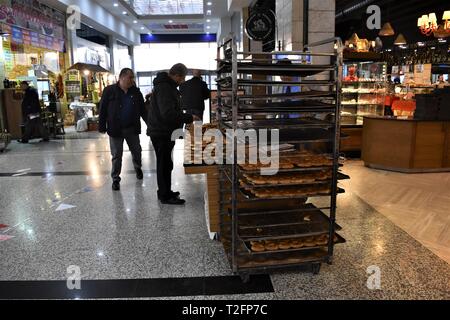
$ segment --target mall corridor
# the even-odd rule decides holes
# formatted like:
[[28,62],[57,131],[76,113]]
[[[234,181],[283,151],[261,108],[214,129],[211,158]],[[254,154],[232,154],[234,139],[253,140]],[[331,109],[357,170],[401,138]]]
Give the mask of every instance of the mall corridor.
[[[0,157],[1,223],[10,227],[0,229],[0,287],[9,290],[1,290],[0,298],[17,297],[40,298],[52,295],[51,291],[35,291],[41,286],[65,286],[70,266],[79,266],[81,273],[82,291],[62,290],[59,298],[133,298],[168,297],[208,299],[421,299],[449,299],[450,265],[441,260],[353,193],[351,187],[339,198],[337,215],[342,234],[348,241],[336,249],[334,262],[331,266],[324,264],[319,275],[313,275],[309,270],[280,273],[255,278],[250,286],[243,285],[238,277],[233,277],[221,244],[209,238],[205,222],[204,175],[185,175],[182,163],[183,142],[179,139],[174,155],[175,161],[174,184],[187,201],[186,206],[174,207],[159,204],[156,197],[155,159],[149,139],[141,134],[145,177],[143,181],[136,180],[129,152],[125,152],[121,192],[112,192],[109,175],[110,159],[108,140],[98,133],[77,134],[77,139],[52,140],[48,143],[34,143],[27,145],[12,144],[7,152]],[[367,268],[375,265],[381,269],[381,289],[369,291]],[[127,280],[131,281],[110,282],[106,291],[100,283],[94,281],[83,287],[83,281],[96,280]],[[20,283],[25,280],[31,281],[28,288],[24,288]],[[52,284],[44,284],[43,280],[61,280]]]

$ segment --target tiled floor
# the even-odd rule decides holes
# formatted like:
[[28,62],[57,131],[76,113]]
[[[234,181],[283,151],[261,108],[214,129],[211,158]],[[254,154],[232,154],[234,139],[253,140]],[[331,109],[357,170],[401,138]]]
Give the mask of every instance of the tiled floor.
[[361,161],[347,161],[344,171],[353,177],[351,181],[344,183],[355,193],[394,223],[444,260],[450,264],[450,173],[408,174],[404,174],[366,168]]
[[[62,140],[26,145],[10,144],[8,153],[0,154],[0,174],[9,173],[0,176],[0,223],[12,227],[0,230],[0,235],[11,235],[12,239],[0,242],[0,281],[15,280],[67,280],[67,266],[80,266],[82,279],[136,279],[186,277],[204,277],[232,275],[220,244],[209,239],[205,223],[203,197],[206,178],[201,175],[185,176],[182,165],[182,143],[177,144],[175,155],[176,165],[173,177],[174,189],[179,190],[188,203],[183,207],[170,207],[159,204],[156,195],[155,159],[148,137],[141,136],[145,177],[143,182],[137,182],[133,173],[130,153],[125,152],[121,193],[112,192],[108,174],[110,163],[108,140],[103,135],[95,139]],[[343,228],[342,234],[348,243],[336,247],[334,265],[323,265],[320,274],[315,276],[309,272],[299,271],[271,274],[274,292],[217,296],[193,296],[194,299],[450,299],[450,266],[364,201],[357,189],[359,178],[346,183],[347,193],[338,197],[338,222]],[[367,288],[369,266],[379,266],[381,273],[381,290],[371,290]],[[11,177],[15,173],[24,170],[42,174]],[[71,209],[56,211],[61,204],[74,205]],[[349,172],[355,169],[351,164]]]

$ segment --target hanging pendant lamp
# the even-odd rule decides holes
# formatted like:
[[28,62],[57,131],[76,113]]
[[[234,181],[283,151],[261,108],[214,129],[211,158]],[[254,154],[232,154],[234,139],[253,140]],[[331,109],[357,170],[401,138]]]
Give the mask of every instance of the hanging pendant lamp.
[[406,45],[407,43],[406,39],[403,35],[403,34],[400,33],[396,39],[394,43],[396,45]]
[[387,23],[385,23],[379,33],[380,36],[391,36],[395,35],[395,32],[392,26],[388,21]]

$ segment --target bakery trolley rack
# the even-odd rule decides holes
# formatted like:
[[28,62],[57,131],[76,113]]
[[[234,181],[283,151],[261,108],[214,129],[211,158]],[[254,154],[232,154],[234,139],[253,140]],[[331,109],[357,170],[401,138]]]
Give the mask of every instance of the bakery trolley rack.
[[[220,227],[219,238],[223,245],[233,274],[240,276],[244,282],[249,281],[250,275],[294,268],[310,268],[315,275],[319,273],[322,263],[332,264],[335,245],[346,241],[335,232],[341,228],[336,222],[336,205],[338,193],[345,192],[338,185],[339,180],[350,178],[340,172],[339,150],[341,98],[341,77],[343,62],[342,39],[335,38],[304,46],[304,51],[294,52],[247,53],[238,51],[236,41],[232,35],[218,47],[217,58],[218,107],[217,120],[220,130],[255,129],[262,128],[279,130],[280,144],[290,144],[298,147],[314,143],[325,143],[327,147],[323,152],[315,150],[315,156],[327,159],[324,163],[314,166],[282,167],[277,175],[292,175],[328,172],[330,176],[320,181],[299,181],[286,184],[269,181],[256,184],[247,178],[257,176],[261,172],[238,164],[237,145],[246,142],[233,135],[232,162],[219,165],[220,192]],[[282,93],[275,94],[273,90],[276,86],[301,88],[300,92]],[[334,53],[313,53],[314,48],[325,45],[334,45]],[[292,56],[292,64],[278,63],[282,56]],[[295,193],[278,194],[270,195],[270,190],[287,190]],[[265,87],[264,93],[252,94],[250,88]],[[294,119],[288,119],[291,113],[313,115]],[[292,76],[295,80],[281,81],[273,76]],[[257,195],[263,188],[267,193],[261,197]],[[259,245],[260,250],[253,250],[253,245]],[[286,155],[280,152],[280,162]]]

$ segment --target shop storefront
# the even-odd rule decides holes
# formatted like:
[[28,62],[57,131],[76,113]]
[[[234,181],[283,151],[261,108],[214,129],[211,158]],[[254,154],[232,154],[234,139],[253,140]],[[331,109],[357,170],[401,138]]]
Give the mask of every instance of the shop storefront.
[[2,105],[3,113],[2,129],[6,129],[16,137],[21,135],[20,125],[21,121],[20,110],[21,95],[16,91],[21,81],[27,81],[37,89],[45,112],[44,117],[47,128],[55,133],[62,106],[57,101],[64,98],[64,88],[62,74],[66,63],[64,27],[65,14],[61,12],[36,1],[17,0],[0,1],[0,26],[2,33],[0,48],[0,72],[1,84],[4,89],[2,93]]
[[[82,25],[82,29],[77,32],[79,36],[74,39],[76,46],[73,50],[73,58],[74,64],[67,69],[64,73],[64,79],[67,102],[67,112],[65,113],[64,122],[65,126],[74,126],[79,131],[96,130],[98,119],[98,106],[104,88],[114,82],[116,78],[111,73],[111,51],[107,42],[102,44],[85,39],[86,29],[89,32],[88,26]],[[105,40],[109,37],[102,35]],[[97,33],[97,31],[93,30],[91,31]]]

